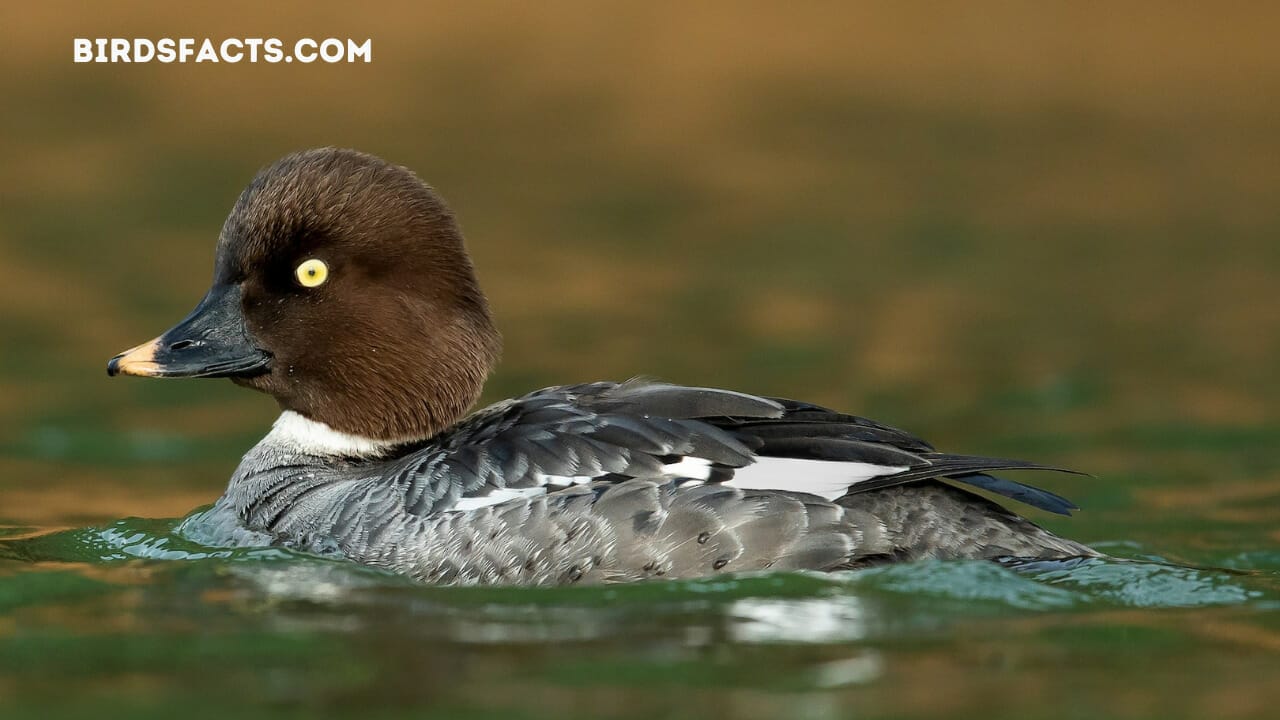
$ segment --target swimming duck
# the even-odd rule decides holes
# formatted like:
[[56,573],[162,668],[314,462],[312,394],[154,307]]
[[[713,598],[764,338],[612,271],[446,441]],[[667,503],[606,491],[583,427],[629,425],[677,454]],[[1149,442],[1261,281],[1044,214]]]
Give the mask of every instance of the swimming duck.
[[327,148],[290,154],[259,173],[239,197],[219,234],[212,287],[188,317],[157,338],[111,358],[108,375],[223,378],[273,396],[283,412],[265,438],[245,455],[221,499],[180,526],[186,535],[212,546],[275,545],[350,559],[433,583],[543,585],[692,577],[743,571],[798,569],[827,571],[924,558],[1061,558],[1097,555],[1091,548],[1053,534],[971,490],[976,488],[1063,515],[1077,508],[1059,495],[988,474],[994,471],[1048,468],[1025,461],[943,453],[908,432],[806,402],[641,380],[550,387],[467,414],[499,356],[500,340],[454,217],[438,195],[409,170],[356,151]]

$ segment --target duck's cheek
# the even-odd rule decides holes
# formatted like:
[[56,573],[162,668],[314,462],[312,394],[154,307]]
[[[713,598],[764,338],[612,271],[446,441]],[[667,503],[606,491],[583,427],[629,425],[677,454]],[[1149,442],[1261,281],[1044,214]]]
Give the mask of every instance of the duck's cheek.
[[273,390],[272,373],[251,377],[235,377],[231,378],[232,382],[240,386],[275,395]]

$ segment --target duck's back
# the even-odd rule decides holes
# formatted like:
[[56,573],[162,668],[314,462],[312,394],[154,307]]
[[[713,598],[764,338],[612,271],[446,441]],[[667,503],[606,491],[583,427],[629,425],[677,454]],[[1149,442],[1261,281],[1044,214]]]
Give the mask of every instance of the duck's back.
[[722,572],[773,569],[837,570],[881,562],[925,558],[1065,557],[1095,554],[1087,547],[1058,537],[954,482],[976,487],[1063,514],[1075,507],[1054,494],[985,474],[991,470],[1039,468],[1023,461],[945,454],[906,432],[809,404],[716,390],[634,382],[551,388],[485,409],[432,440],[376,459],[322,457],[294,438],[268,436],[245,460],[224,497],[210,513],[187,524],[205,542],[272,542],[337,554],[434,582],[549,584],[702,576]]

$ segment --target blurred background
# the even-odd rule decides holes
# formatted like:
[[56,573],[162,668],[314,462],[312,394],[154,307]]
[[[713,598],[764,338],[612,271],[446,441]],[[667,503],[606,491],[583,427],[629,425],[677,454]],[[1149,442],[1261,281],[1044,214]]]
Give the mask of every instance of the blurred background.
[[[485,394],[488,401],[552,384],[642,375],[807,399],[906,427],[953,451],[1020,455],[1090,471],[1094,478],[1033,477],[1086,508],[1076,519],[1033,518],[1081,541],[1244,571],[1280,571],[1280,468],[1276,406],[1280,398],[1280,52],[1280,8],[1266,4],[1069,3],[661,4],[601,9],[590,2],[401,5],[57,4],[0,8],[0,522],[15,541],[131,517],[174,518],[216,498],[237,461],[277,414],[270,400],[219,381],[161,382],[106,378],[105,360],[183,318],[208,286],[217,231],[238,193],[260,167],[290,151],[321,145],[351,146],[411,167],[443,194],[457,212],[506,341],[504,361]],[[849,638],[780,657],[717,643],[768,669],[881,642],[868,684],[832,695],[798,681],[773,695],[758,688],[773,679],[736,661],[626,666],[631,639],[614,637],[598,646],[604,681],[536,677],[517,697],[483,692],[485,674],[563,658],[546,645],[449,650],[475,663],[443,689],[454,717],[486,712],[599,716],[696,716],[718,706],[739,717],[876,715],[1034,713],[1049,696],[1062,716],[1263,716],[1277,704],[1280,595],[1273,585],[1202,615],[1138,612],[1119,600],[1083,620],[982,608],[984,636],[1011,637],[1007,644],[973,644],[971,609],[907,615],[908,640]],[[167,668],[212,616],[242,630],[246,618],[217,604],[240,586],[220,567],[193,584],[212,609],[183,605],[176,580],[149,561],[97,563],[65,548],[3,569],[17,580],[0,588],[0,639],[14,657],[0,688],[18,707],[35,708],[75,679],[76,697],[124,703],[142,714],[188,697],[206,662],[240,665],[279,646],[230,641]],[[451,661],[404,644],[353,651],[341,631],[314,630],[348,659],[320,688],[286,656],[250,682],[277,710],[433,706],[416,679],[377,664],[384,654],[436,671]],[[248,37],[373,39],[371,64],[73,64],[72,37]],[[173,635],[148,636],[140,599],[160,593]],[[951,691],[920,697],[914,677]],[[44,646],[91,658],[73,666]],[[81,580],[113,589],[78,595]],[[113,675],[120,642],[133,653]],[[37,576],[56,590],[29,595]],[[21,674],[34,661],[43,682]]]

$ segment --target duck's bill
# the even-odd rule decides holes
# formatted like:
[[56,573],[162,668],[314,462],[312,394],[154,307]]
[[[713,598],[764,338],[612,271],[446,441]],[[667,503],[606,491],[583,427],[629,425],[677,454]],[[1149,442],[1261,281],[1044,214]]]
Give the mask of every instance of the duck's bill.
[[241,305],[241,293],[239,285],[221,285],[214,287],[188,317],[159,337],[115,356],[108,363],[107,372],[110,377],[120,374],[150,377],[246,377],[269,371],[271,355],[255,345],[247,329]]

